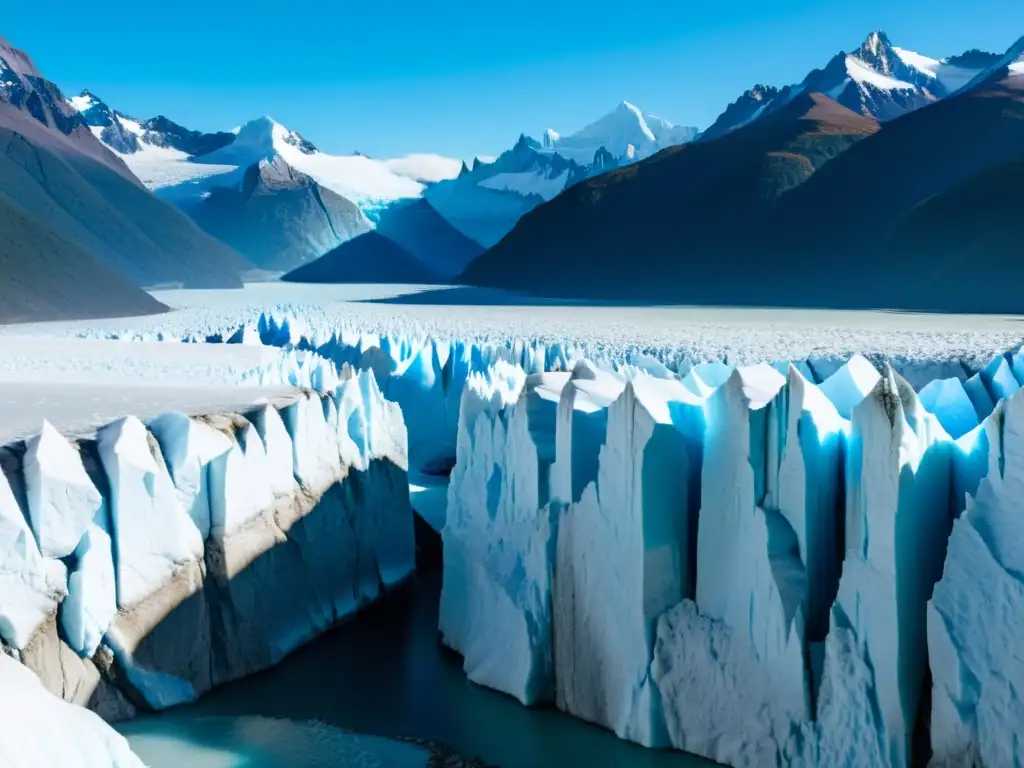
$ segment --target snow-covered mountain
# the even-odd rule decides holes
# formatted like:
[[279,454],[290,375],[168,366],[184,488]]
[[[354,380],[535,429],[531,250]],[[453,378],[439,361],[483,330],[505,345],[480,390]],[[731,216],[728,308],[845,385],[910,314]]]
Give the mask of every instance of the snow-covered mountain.
[[372,225],[357,205],[319,184],[287,163],[280,155],[274,154],[271,159],[264,159],[247,167],[241,183],[234,186],[214,187],[207,196],[188,210],[194,221],[209,233],[243,253],[257,266],[271,271],[285,271],[318,258],[338,245],[371,229]]
[[399,201],[419,198],[428,184],[458,175],[461,162],[429,153],[379,161],[358,153],[341,156],[324,153],[300,134],[265,116],[250,121],[229,132],[205,133],[190,130],[162,116],[141,121],[115,110],[87,90],[69,101],[96,137],[115,153],[150,190],[183,209],[204,229],[240,250],[261,268],[286,271],[321,256],[351,238],[368,231],[383,210]]
[[390,160],[376,160],[357,153],[341,156],[323,152],[297,132],[289,129],[266,116],[249,121],[233,131],[210,134],[190,131],[163,117],[140,121],[113,110],[89,92],[71,100],[98,138],[119,155],[144,184],[159,195],[180,204],[201,199],[215,186],[236,186],[248,166],[279,157],[297,171],[307,175],[323,186],[370,211],[398,199],[421,197],[425,182],[456,176],[459,162],[432,155],[416,155]]
[[[43,307],[49,316],[99,316],[104,310],[153,311],[161,307],[139,291],[137,287],[177,284],[192,287],[232,287],[241,285],[241,274],[253,268],[237,253],[200,231],[183,213],[147,192],[119,157],[100,142],[56,84],[46,79],[27,54],[0,40],[0,197],[5,198],[0,254],[8,259],[3,268],[4,297],[0,298],[7,316],[35,317]],[[94,258],[122,276],[118,280],[98,267]],[[6,289],[15,293],[13,314]]]
[[720,136],[781,107],[800,93],[819,92],[852,110],[882,121],[890,120],[950,95],[967,86],[1003,58],[997,55],[973,50],[958,56],[936,59],[894,45],[882,30],[871,33],[854,53],[838,53],[823,68],[813,70],[800,83],[779,89],[759,84],[727,107],[715,122],[700,138],[707,140]]
[[489,164],[476,158],[471,169],[464,164],[457,178],[433,185],[426,190],[425,197],[436,210],[461,232],[486,247],[492,246],[506,234],[526,212],[554,197],[567,187],[589,176],[591,172],[588,168],[564,157],[558,152],[546,151],[541,143],[522,134],[516,144]]
[[700,132],[695,127],[677,126],[662,118],[645,113],[631,103],[623,101],[612,111],[598,120],[570,135],[563,135],[549,128],[543,135],[542,144],[544,150],[555,152],[584,166],[592,164],[598,151],[603,149],[619,160],[620,164],[645,158],[667,147],[694,140]]
[[572,134],[566,135],[547,128],[539,142],[522,133],[516,144],[492,162],[475,159],[472,168],[464,164],[457,178],[437,184],[427,190],[426,197],[439,212],[467,236],[487,247],[494,245],[511,230],[521,216],[538,205],[552,199],[569,186],[592,176],[645,158],[667,147],[691,141],[699,134],[697,128],[677,126],[662,118],[648,114],[628,102],[622,102],[610,113]]
[[234,142],[235,136],[232,132],[222,132],[207,134],[187,129],[162,116],[146,120],[138,120],[112,109],[97,96],[86,90],[76,97],[72,97],[69,101],[102,142],[119,154],[128,156],[144,153],[151,148],[175,150],[192,156],[206,154]]

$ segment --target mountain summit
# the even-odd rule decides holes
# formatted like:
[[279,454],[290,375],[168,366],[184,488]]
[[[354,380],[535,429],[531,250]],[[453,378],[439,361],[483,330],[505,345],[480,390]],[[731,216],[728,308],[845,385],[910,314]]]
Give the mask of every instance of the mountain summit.
[[977,51],[943,60],[935,59],[895,46],[883,30],[872,31],[852,53],[839,52],[820,69],[812,70],[800,83],[779,89],[756,86],[727,108],[701,138],[707,140],[723,135],[780,108],[799,93],[820,92],[853,111],[883,121],[889,121],[959,91],[989,68],[998,65],[997,57]]
[[549,128],[544,134],[543,149],[555,152],[578,163],[588,164],[594,161],[595,154],[602,148],[621,161],[639,160],[663,149],[693,140],[699,132],[695,127],[677,126],[662,118],[645,113],[641,109],[625,100],[613,110],[601,118],[572,134],[563,135]]

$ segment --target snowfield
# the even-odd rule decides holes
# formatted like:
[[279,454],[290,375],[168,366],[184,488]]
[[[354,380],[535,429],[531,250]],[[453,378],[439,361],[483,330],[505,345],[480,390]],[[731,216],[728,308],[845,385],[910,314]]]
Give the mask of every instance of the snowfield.
[[[1022,760],[1024,674],[1009,648],[1024,619],[1020,577],[1024,520],[1021,319],[873,313],[527,304],[508,294],[446,288],[261,285],[236,292],[161,292],[175,312],[155,318],[4,328],[0,336],[0,424],[5,439],[29,437],[0,451],[0,644],[51,692],[111,719],[130,717],[140,701],[157,710],[194,699],[215,685],[264,668],[399,583],[414,571],[413,507],[441,532],[445,559],[439,625],[445,643],[462,654],[468,678],[532,704],[547,702],[643,745],[682,749],[730,765],[911,765],[919,758],[915,723],[928,722],[935,765],[1012,765]],[[122,745],[93,720],[98,732],[96,766],[115,763]],[[27,738],[0,740],[14,761],[39,746]],[[56,725],[78,713],[55,701],[44,717]]]
[[442,286],[360,285],[316,285],[261,283],[248,285],[244,290],[160,291],[153,295],[177,310],[159,317],[0,327],[0,339],[11,336],[56,338],[128,336],[179,339],[229,333],[245,323],[255,324],[262,313],[293,314],[311,328],[348,329],[357,334],[429,336],[439,339],[491,342],[520,339],[547,344],[578,345],[613,359],[631,351],[699,361],[725,360],[738,365],[772,361],[821,360],[836,368],[857,353],[878,364],[888,359],[899,369],[911,365],[923,370],[921,385],[931,379],[929,368],[952,374],[959,365],[966,376],[977,371],[997,354],[1018,348],[1024,337],[1021,317],[812,310],[599,306],[549,300],[534,301],[500,291]]

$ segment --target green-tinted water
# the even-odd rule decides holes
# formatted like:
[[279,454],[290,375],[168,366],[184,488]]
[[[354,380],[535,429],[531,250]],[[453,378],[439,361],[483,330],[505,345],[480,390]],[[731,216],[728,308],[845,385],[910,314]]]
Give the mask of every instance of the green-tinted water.
[[[273,762],[281,752],[275,739],[281,739],[285,746],[304,744],[302,734],[289,735],[287,727],[277,724],[275,733],[251,743],[259,728],[247,726],[227,728],[227,737],[213,748],[245,754],[246,748],[261,755],[246,762],[205,763],[183,759],[182,748],[209,742],[210,727],[189,725],[188,718],[257,716],[289,721],[296,728],[309,719],[357,733],[410,737],[442,742],[461,753],[506,768],[552,768],[566,766],[652,768],[696,768],[710,763],[681,753],[648,750],[620,740],[611,733],[550,709],[527,709],[508,696],[473,685],[463,675],[458,657],[440,647],[436,628],[440,575],[436,570],[419,576],[415,583],[291,655],[277,667],[213,691],[197,703],[125,725],[124,731],[153,768],[179,768],[184,765],[213,768],[269,768],[276,764],[300,767],[298,762]],[[407,750],[397,757],[389,753],[378,761],[333,762],[335,756],[301,764],[301,768],[332,768],[336,765],[406,765]]]

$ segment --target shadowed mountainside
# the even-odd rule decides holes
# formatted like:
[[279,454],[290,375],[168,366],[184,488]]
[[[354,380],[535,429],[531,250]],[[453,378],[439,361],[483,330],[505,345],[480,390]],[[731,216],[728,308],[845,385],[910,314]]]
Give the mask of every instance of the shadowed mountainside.
[[103,146],[56,86],[42,77],[26,54],[0,41],[0,194],[43,222],[56,234],[142,286],[178,284],[190,287],[235,287],[241,284],[240,273],[253,268],[240,254],[205,233],[177,209],[148,192],[118,157]]
[[696,255],[732,243],[740,243],[773,225],[771,211],[775,200],[812,177],[818,169],[854,144],[878,131],[878,124],[839,105],[820,94],[804,94],[770,116],[716,140],[669,148],[646,160],[578,184],[545,205],[527,214],[509,235],[470,265],[461,279],[475,285],[534,290],[553,295],[675,298],[681,282],[693,277]]
[[166,307],[125,278],[106,267],[76,245],[61,238],[14,203],[0,195],[0,323],[142,315],[165,311]]
[[300,267],[284,275],[281,279],[290,282],[327,283],[409,283],[436,284],[444,282],[440,277],[403,247],[376,231],[370,231],[344,243],[315,261]]
[[[935,286],[928,229],[900,222],[918,206],[986,168],[1024,153],[1024,76],[997,72],[967,91],[893,120],[882,128],[817,94],[803,96],[780,110],[718,139],[667,150],[639,164],[587,181],[527,215],[504,240],[473,263],[461,277],[468,284],[533,291],[541,294],[670,301],[693,304],[859,307],[881,307],[957,311],[1020,311],[1022,303],[1009,295],[997,307],[979,279],[969,286],[950,279]],[[976,272],[991,277],[998,264]],[[889,237],[899,231],[898,250]]]
[[247,168],[240,187],[214,187],[209,196],[187,211],[195,222],[207,232],[236,249],[259,267],[270,270],[286,270],[315,259],[343,242],[368,230],[371,226],[356,204],[320,185],[307,175],[296,171],[277,155]]

